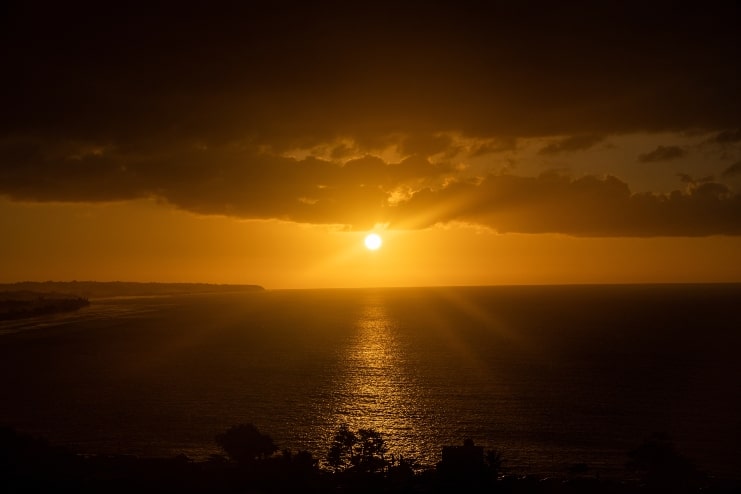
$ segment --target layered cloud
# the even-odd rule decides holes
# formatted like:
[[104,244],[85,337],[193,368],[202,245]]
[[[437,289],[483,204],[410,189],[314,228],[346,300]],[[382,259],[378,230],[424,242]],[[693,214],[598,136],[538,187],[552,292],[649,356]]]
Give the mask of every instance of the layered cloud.
[[566,152],[571,152],[589,149],[604,140],[606,136],[592,135],[578,135],[562,139],[556,142],[551,143],[542,148],[539,152],[541,154],[556,154]]
[[[393,228],[422,228],[453,221],[480,224],[501,232],[546,233],[554,232],[583,236],[628,236],[741,234],[741,195],[709,177],[696,180],[683,174],[680,178],[685,187],[670,194],[632,194],[627,184],[613,176],[599,177],[591,176],[573,177],[553,172],[530,177],[507,174],[470,176],[447,161],[432,162],[418,154],[393,163],[371,155],[337,162],[310,156],[302,159],[261,152],[254,147],[228,146],[216,149],[175,147],[171,154],[143,157],[90,146],[62,147],[45,156],[46,147],[29,143],[9,151],[7,142],[2,151],[27,158],[27,166],[3,168],[0,178],[4,193],[18,200],[48,201],[53,200],[96,201],[156,196],[188,211],[264,219],[273,218],[306,223],[343,224],[356,229],[370,228],[377,223],[386,223]],[[732,165],[725,174],[734,174]]]
[[456,220],[486,225],[500,232],[541,233],[563,233],[578,236],[699,236],[722,233],[736,235],[741,234],[741,196],[731,193],[725,185],[712,182],[693,184],[683,191],[676,191],[668,195],[646,194],[631,194],[627,184],[612,176],[601,178],[587,176],[576,179],[553,173],[549,173],[536,177],[521,177],[510,175],[489,176],[479,183],[455,183],[436,191],[422,190],[398,208],[397,219],[401,224],[411,220],[416,227]]
[[678,146],[664,146],[660,145],[657,148],[650,152],[639,155],[638,161],[645,163],[649,163],[659,161],[666,161],[681,158],[686,155],[686,151]]
[[741,176],[741,161],[739,161],[726,168],[723,172],[723,176],[727,178],[737,176]]
[[[702,132],[713,136],[709,145],[723,147],[732,163],[738,160],[741,101],[736,95],[741,79],[738,4],[728,3],[674,9],[668,14],[648,6],[532,5],[453,2],[315,2],[288,10],[267,5],[232,7],[228,9],[121,10],[66,6],[10,5],[4,24],[3,118],[0,122],[0,193],[21,201],[108,201],[154,196],[189,211],[249,218],[271,218],[363,228],[378,223],[419,228],[442,222],[463,221],[486,225],[499,231],[556,232],[577,235],[672,235],[739,234],[739,193],[721,181],[690,185],[672,194],[632,194],[616,168],[610,177],[504,174],[497,153],[517,147],[518,139],[561,137],[540,148],[539,157],[567,159],[570,154],[602,146],[610,135],[643,132]],[[638,158],[646,167],[685,157],[682,146],[659,146]],[[733,164],[720,177],[727,180],[737,175]]]

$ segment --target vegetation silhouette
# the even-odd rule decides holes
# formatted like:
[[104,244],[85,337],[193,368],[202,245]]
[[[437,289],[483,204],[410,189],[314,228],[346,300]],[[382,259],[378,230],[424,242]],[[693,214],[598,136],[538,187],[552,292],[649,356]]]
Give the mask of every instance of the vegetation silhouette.
[[696,492],[706,481],[705,476],[698,471],[691,461],[683,456],[677,451],[675,446],[666,434],[656,433],[645,441],[635,449],[629,452],[629,460],[627,464],[628,469],[638,474],[644,486],[644,492],[651,493],[661,493],[665,492],[680,493],[687,493]]
[[252,423],[234,425],[215,437],[215,441],[218,446],[223,449],[232,460],[238,463],[246,463],[253,462],[259,459],[264,459],[275,453],[278,449],[269,435],[263,434]]
[[372,429],[360,429],[354,433],[346,424],[342,424],[334,437],[327,456],[327,463],[337,472],[350,471],[350,470],[373,473],[386,470],[390,465],[385,456],[388,449],[380,433]]
[[[444,446],[441,461],[435,469],[420,469],[415,461],[390,453],[382,434],[372,429],[351,430],[347,425],[340,426],[327,451],[327,467],[322,466],[309,452],[284,450],[280,452],[270,436],[261,432],[252,424],[238,424],[217,435],[217,443],[228,456],[212,455],[207,461],[193,461],[184,455],[168,458],[142,458],[124,455],[81,455],[6,427],[0,427],[0,493],[36,492],[177,493],[272,493],[295,492],[320,493],[452,493],[465,492],[562,494],[601,493],[611,494],[678,493],[738,494],[741,483],[727,484],[713,483],[700,473],[680,454],[666,436],[655,435],[629,453],[629,471],[640,476],[638,481],[603,480],[596,477],[540,478],[529,476],[502,475],[503,453],[494,449],[487,452],[467,439],[462,446]],[[589,469],[581,463],[573,474],[583,475]]]

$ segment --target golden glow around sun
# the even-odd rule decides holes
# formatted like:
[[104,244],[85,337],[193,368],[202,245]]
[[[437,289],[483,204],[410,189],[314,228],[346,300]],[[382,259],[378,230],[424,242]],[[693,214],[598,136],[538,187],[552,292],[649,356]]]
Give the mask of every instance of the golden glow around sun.
[[382,244],[382,239],[378,234],[372,233],[366,236],[364,242],[366,247],[370,250],[376,250],[380,248]]

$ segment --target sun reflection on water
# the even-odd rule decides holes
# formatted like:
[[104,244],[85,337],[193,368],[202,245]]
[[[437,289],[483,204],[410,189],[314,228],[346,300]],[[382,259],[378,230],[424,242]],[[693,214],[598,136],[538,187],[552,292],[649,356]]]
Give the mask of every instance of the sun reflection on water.
[[421,390],[416,381],[413,368],[408,359],[409,353],[405,348],[406,342],[402,339],[381,297],[369,295],[358,315],[355,329],[347,353],[343,359],[342,382],[334,416],[335,426],[346,423],[353,429],[372,428],[382,433],[392,451],[413,456],[418,445],[410,440],[423,418],[424,410],[419,394]]

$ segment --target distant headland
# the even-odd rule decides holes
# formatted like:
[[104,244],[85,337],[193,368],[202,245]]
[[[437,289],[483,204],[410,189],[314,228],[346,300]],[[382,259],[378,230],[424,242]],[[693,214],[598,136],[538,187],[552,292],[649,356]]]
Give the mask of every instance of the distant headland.
[[19,319],[63,312],[69,312],[90,305],[89,299],[72,295],[56,293],[40,293],[33,291],[21,290],[19,291],[5,291],[0,293],[0,321]]
[[138,296],[171,295],[197,293],[214,293],[256,291],[264,291],[264,287],[257,285],[191,283],[159,283],[74,281],[66,282],[47,281],[45,282],[22,282],[7,284],[0,284],[0,320],[19,319],[41,315],[72,311],[90,305],[90,299],[123,296]]
[[141,296],[198,293],[247,291],[265,291],[264,287],[257,285],[233,284],[185,283],[131,282],[112,281],[114,282],[80,281],[58,282],[59,281],[30,282],[29,281],[7,284],[0,284],[0,298],[4,292],[19,291],[27,291],[43,293],[60,293],[92,298],[97,298],[117,296]]

